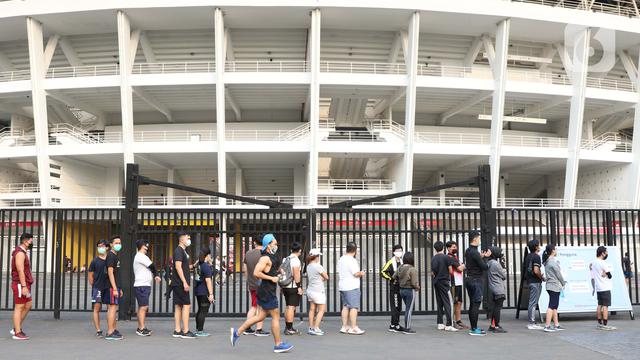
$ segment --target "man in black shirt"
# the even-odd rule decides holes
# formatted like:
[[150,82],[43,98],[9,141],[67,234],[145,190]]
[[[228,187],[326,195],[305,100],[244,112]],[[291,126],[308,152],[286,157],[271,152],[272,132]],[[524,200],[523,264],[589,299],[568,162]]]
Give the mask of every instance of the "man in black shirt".
[[489,269],[484,259],[491,256],[490,250],[480,252],[479,248],[480,242],[480,232],[473,230],[468,235],[470,245],[465,252],[466,272],[465,286],[470,300],[469,312],[469,317],[471,328],[468,335],[479,336],[483,336],[487,333],[477,326],[479,314],[479,310],[482,300],[484,290],[482,277],[485,271]]
[[632,267],[633,264],[630,259],[629,254],[628,252],[625,252],[622,262],[623,264],[623,271],[627,287],[628,285],[629,287],[630,280],[633,276]]
[[190,339],[195,339],[195,335],[189,329],[190,299],[190,269],[189,256],[185,249],[191,245],[190,235],[183,233],[179,235],[179,243],[173,254],[173,264],[171,284],[172,288],[174,303],[174,311],[175,329],[172,336],[177,338]]
[[541,272],[542,261],[538,253],[540,250],[540,244],[538,240],[533,239],[528,242],[528,248],[530,252],[525,259],[524,267],[525,275],[525,280],[527,281],[529,289],[528,318],[528,330],[541,330],[545,328],[535,323],[535,313],[542,290],[542,286],[543,276]]
[[[434,245],[436,255],[432,258],[431,265],[433,280],[433,284],[435,289],[437,306],[437,326],[438,330],[442,330],[454,332],[459,330],[453,326],[452,319],[452,301],[450,289],[450,274],[454,266],[457,267],[458,263],[452,258],[444,254],[444,243],[438,240]],[[443,323],[443,312],[446,317],[446,324]]]
[[102,291],[107,288],[107,276],[106,263],[107,253],[109,250],[109,241],[102,239],[97,242],[97,251],[98,255],[92,260],[88,269],[88,279],[92,288],[93,320],[96,331],[96,336],[100,337],[104,336],[100,326],[100,313],[103,301],[102,298]]
[[119,236],[111,238],[111,246],[106,258],[105,265],[107,273],[107,288],[102,291],[102,299],[104,304],[107,304],[107,322],[108,326],[107,333],[105,337],[106,340],[122,340],[123,337],[116,328],[116,315],[120,298],[123,296],[123,292],[120,286],[120,278],[119,274],[120,262],[118,255],[118,253],[122,248],[121,240]]

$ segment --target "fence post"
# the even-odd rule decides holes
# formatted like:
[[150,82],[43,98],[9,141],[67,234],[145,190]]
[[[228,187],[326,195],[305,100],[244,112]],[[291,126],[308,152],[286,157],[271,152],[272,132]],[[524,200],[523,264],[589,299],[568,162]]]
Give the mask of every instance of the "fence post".
[[613,228],[613,214],[611,210],[606,210],[604,216],[605,214],[605,222],[606,246],[615,246],[615,236]]
[[53,306],[54,314],[54,319],[58,320],[60,319],[61,297],[62,293],[61,278],[64,271],[64,265],[62,262],[63,255],[62,254],[62,247],[63,215],[63,210],[56,210],[55,215],[55,253],[55,261],[53,262],[54,266],[55,276],[54,302]]
[[558,230],[556,218],[556,214],[557,214],[556,210],[549,210],[548,212],[549,222],[548,233],[549,243],[552,244],[558,245]]
[[496,211],[492,208],[491,199],[491,184],[490,165],[480,165],[478,171],[478,179],[480,211],[481,235],[481,249],[486,249],[494,244],[497,236],[496,229]]
[[128,163],[126,171],[126,187],[125,206],[121,214],[121,230],[122,250],[119,255],[121,264],[120,273],[121,286],[123,293],[119,308],[119,320],[131,320],[131,316],[135,308],[133,292],[133,273],[132,268],[135,251],[135,245],[138,224],[137,220],[138,202],[139,176],[139,165]]

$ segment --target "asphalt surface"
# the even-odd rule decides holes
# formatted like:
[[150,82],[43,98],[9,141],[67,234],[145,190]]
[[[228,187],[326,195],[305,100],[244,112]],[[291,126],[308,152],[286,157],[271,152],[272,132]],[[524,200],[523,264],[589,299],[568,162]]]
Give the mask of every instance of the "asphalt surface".
[[[295,346],[289,354],[273,354],[273,337],[242,336],[235,349],[229,343],[229,327],[240,325],[241,319],[208,318],[204,328],[211,333],[211,337],[192,340],[172,338],[173,320],[166,318],[151,318],[146,325],[155,332],[151,337],[140,337],[135,334],[136,322],[120,322],[118,328],[125,337],[122,341],[110,342],[95,337],[89,314],[77,313],[62,313],[63,320],[54,320],[51,313],[31,313],[25,325],[25,330],[32,338],[27,341],[12,341],[8,332],[11,327],[11,312],[0,312],[0,359],[43,359],[50,360],[93,359],[185,359],[209,356],[215,359],[263,359],[280,358],[323,359],[387,359],[391,358],[414,359],[581,359],[637,359],[640,352],[640,322],[630,320],[628,313],[619,313],[611,318],[610,324],[618,327],[618,331],[606,332],[597,330],[592,316],[563,316],[561,322],[568,330],[556,333],[527,330],[525,320],[515,320],[515,311],[504,311],[502,324],[509,334],[489,334],[485,337],[472,337],[463,332],[447,333],[436,330],[434,316],[414,316],[413,327],[418,334],[408,335],[387,332],[388,317],[362,317],[359,326],[368,332],[361,336],[339,334],[339,318],[327,318],[323,325],[326,335],[321,337],[304,334],[282,338]],[[481,326],[488,322],[481,314]],[[296,321],[299,329],[306,329]],[[192,318],[191,326],[196,326]]]

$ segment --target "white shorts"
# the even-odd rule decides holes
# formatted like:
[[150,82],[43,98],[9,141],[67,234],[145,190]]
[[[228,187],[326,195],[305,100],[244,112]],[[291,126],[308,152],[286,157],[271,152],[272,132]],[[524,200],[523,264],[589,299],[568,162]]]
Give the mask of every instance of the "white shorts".
[[319,305],[326,304],[327,298],[326,300],[326,295],[324,291],[320,292],[316,291],[307,291],[306,294],[309,301],[311,302]]

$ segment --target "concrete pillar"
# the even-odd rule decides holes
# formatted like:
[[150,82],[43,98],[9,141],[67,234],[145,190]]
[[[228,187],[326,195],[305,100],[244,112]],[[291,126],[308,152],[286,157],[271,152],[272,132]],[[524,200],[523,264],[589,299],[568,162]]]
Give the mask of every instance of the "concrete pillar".
[[309,90],[310,100],[310,113],[309,117],[310,127],[310,152],[306,178],[307,188],[307,193],[309,205],[313,206],[317,205],[318,171],[319,118],[319,109],[320,87],[319,83],[320,67],[321,20],[321,13],[319,9],[314,9],[311,13],[311,23],[310,36],[311,40],[309,45],[311,81]]
[[506,196],[506,187],[507,175],[504,174],[500,176],[500,179],[498,193],[499,204],[497,204],[501,207],[505,207],[505,200],[504,200]]
[[218,148],[217,152],[218,180],[218,192],[227,193],[226,164],[225,137],[226,120],[225,115],[226,110],[225,95],[224,72],[226,56],[224,37],[225,32],[223,14],[221,8],[216,8],[214,15],[215,54],[216,70],[216,122],[217,140]]
[[243,170],[239,168],[235,168],[235,194],[241,196],[243,195]]
[[[399,183],[399,191],[407,191],[412,189],[412,181],[414,153],[414,137],[415,123],[416,101],[417,70],[420,24],[420,12],[414,12],[410,17],[408,29],[408,43],[407,50],[408,56],[405,60],[405,65],[407,73],[407,86],[405,100],[405,151],[403,165],[404,165],[403,178]],[[399,199],[401,204],[406,205],[411,205],[411,197],[407,197]]]
[[[175,189],[173,188],[167,188],[166,191],[166,204],[170,206],[174,205]],[[168,169],[167,172],[167,182],[171,183],[175,183],[176,182],[175,177],[175,169]]]
[[105,187],[105,197],[119,197],[123,195],[122,176],[122,170],[119,168],[106,168],[105,171],[106,178]]
[[[439,191],[439,204],[440,206],[444,206],[446,201],[446,191],[447,190],[443,189]],[[444,172],[439,172],[438,175],[437,184],[439,185],[443,185],[446,183],[446,179],[445,174]]]
[[[633,130],[633,136],[632,151],[633,157],[630,174],[630,188],[632,192],[632,207],[636,209],[640,207],[640,75],[636,79],[636,86],[638,97],[635,107]],[[640,54],[639,56],[638,63],[640,68]]]
[[124,172],[128,163],[134,163],[133,144],[133,134],[134,128],[132,95],[132,89],[129,78],[131,71],[133,61],[133,57],[131,47],[131,26],[128,16],[122,11],[117,11],[117,22],[119,54],[120,87],[121,107],[122,135],[124,159]]

